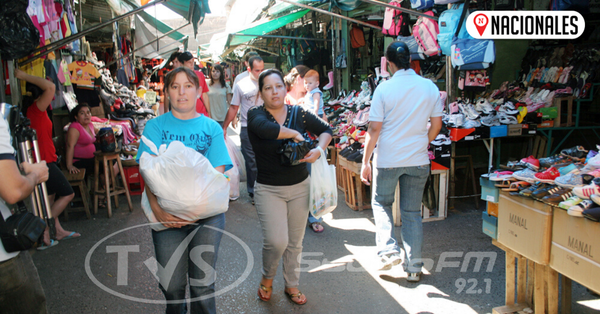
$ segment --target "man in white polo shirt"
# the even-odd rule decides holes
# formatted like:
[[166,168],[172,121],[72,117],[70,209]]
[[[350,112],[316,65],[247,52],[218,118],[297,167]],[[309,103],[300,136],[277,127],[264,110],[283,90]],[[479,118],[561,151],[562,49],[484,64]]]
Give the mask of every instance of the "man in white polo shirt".
[[247,126],[247,113],[250,108],[263,105],[263,100],[258,95],[258,78],[260,74],[264,69],[264,60],[259,56],[254,56],[249,59],[249,64],[248,69],[249,75],[245,78],[241,79],[233,88],[233,95],[230,106],[223,124],[223,130],[225,137],[227,134],[227,129],[229,125],[233,120],[239,108],[240,111],[240,119],[241,127],[240,134],[241,148],[245,161],[246,172],[247,178],[246,183],[248,192],[253,205],[254,203],[254,188],[257,172],[255,157],[248,135]]
[[[46,313],[46,299],[37,270],[28,251],[18,252],[7,252],[0,240],[0,313]],[[7,121],[0,117],[0,173],[2,173],[2,180],[0,180],[0,214],[4,220],[0,221],[0,229],[5,227],[3,221],[12,215],[5,202],[12,204],[24,199],[30,195],[36,185],[48,179],[48,168],[44,160],[37,164],[24,163],[21,165],[25,175],[21,174],[15,161],[14,150],[10,143],[10,134]]]
[[[421,253],[423,240],[422,222],[420,210],[425,183],[430,173],[430,162],[428,157],[427,148],[430,142],[435,139],[441,129],[443,104],[441,103],[439,90],[433,82],[418,75],[410,67],[410,54],[408,46],[401,42],[393,42],[386,51],[389,72],[393,75],[391,79],[378,85],[374,93],[369,116],[370,122],[366,139],[360,179],[367,185],[371,182],[371,167],[369,162],[374,151],[375,155],[373,162],[373,190],[372,205],[374,218],[376,225],[376,241],[378,253],[382,263],[380,270],[388,270],[402,261],[399,246],[394,234],[394,227],[392,221],[392,208],[396,186],[400,185],[400,207],[402,220],[401,237],[404,249],[404,260],[403,265],[408,275],[407,281],[415,282],[420,280],[422,261]],[[427,129],[429,120],[432,125]]]

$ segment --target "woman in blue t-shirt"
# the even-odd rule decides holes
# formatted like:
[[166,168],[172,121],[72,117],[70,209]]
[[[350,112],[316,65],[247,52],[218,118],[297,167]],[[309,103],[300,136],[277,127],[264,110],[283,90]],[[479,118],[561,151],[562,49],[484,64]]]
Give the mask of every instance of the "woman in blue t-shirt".
[[[159,205],[156,197],[146,184],[146,192],[152,213],[167,229],[162,231],[152,230],[152,234],[157,262],[166,269],[158,272],[160,287],[168,301],[184,301],[179,303],[168,303],[166,313],[184,313],[186,305],[185,296],[188,279],[195,284],[190,284],[191,313],[216,313],[214,279],[216,278],[215,267],[218,249],[225,224],[225,217],[224,213],[194,222],[181,219],[166,212]],[[226,146],[222,129],[217,122],[196,112],[196,100],[201,90],[198,78],[194,72],[184,67],[179,67],[167,74],[165,81],[165,93],[170,100],[171,111],[147,122],[143,135],[158,147],[176,140],[204,155],[216,170],[222,173],[233,167]],[[146,145],[142,143],[138,152],[138,158],[145,152],[151,153]],[[198,263],[198,256],[203,259],[204,263]],[[201,254],[197,254],[200,248],[204,248]],[[170,269],[170,265],[176,265],[174,269]],[[179,182],[172,182],[175,186]]]

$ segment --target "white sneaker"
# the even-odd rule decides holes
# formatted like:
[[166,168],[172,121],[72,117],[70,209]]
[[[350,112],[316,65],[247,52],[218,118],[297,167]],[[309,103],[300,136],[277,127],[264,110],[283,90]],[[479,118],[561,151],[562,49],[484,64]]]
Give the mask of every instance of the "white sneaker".
[[500,107],[498,111],[499,112],[504,113],[508,115],[515,115],[519,113],[519,112],[514,106],[512,103],[513,102],[507,102],[501,106]]
[[475,109],[471,104],[459,103],[459,107],[464,115],[468,118],[472,120],[478,119],[479,115]]
[[430,143],[435,146],[449,145],[452,143],[450,138],[447,136],[443,134],[440,134],[436,137],[437,138]]
[[495,110],[494,108],[487,99],[483,98],[477,102],[476,107],[475,106],[476,111],[481,112],[485,114],[489,114]]
[[449,115],[447,126],[453,128],[457,128],[463,125],[465,118],[464,114],[460,113],[458,114],[453,114]]
[[421,273],[408,273],[407,281],[410,282],[419,282],[420,280]]
[[477,120],[466,119],[462,126],[460,127],[467,129],[472,128],[476,128],[481,126],[481,123],[478,118]]
[[380,266],[378,270],[382,271],[383,270],[389,270],[393,268],[391,267],[398,265],[402,262],[402,257],[398,254],[388,254],[390,255],[385,255],[381,257],[381,262]]
[[492,126],[498,126],[500,125],[500,121],[498,116],[495,114],[493,113],[489,115],[482,118],[481,119],[481,124],[485,126],[491,127]]
[[505,114],[506,113],[499,113],[497,116],[498,119],[501,124],[509,125],[510,124],[517,124],[518,122],[517,118],[513,116]]

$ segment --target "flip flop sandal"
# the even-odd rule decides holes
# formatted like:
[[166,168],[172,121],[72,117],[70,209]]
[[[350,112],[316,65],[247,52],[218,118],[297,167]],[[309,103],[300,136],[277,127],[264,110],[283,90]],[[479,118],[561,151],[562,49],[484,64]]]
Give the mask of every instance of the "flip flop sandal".
[[41,245],[37,247],[37,250],[42,251],[54,246],[60,243],[59,242],[59,241],[51,239],[51,243],[50,245],[46,245],[43,241]]
[[258,292],[258,296],[261,300],[266,302],[270,300],[271,297],[269,296],[268,298],[261,295],[261,290],[266,293],[270,293],[272,290],[272,286],[270,287],[265,286],[261,284],[260,285]]
[[320,222],[315,222],[310,224],[312,230],[316,233],[320,233],[324,231],[324,228]]
[[307,301],[305,298],[304,302],[300,301],[295,301],[294,298],[298,298],[299,299],[303,294],[302,292],[298,291],[299,292],[295,294],[286,292],[285,293],[291,301],[298,305],[303,305],[307,303]]
[[511,183],[509,187],[502,189],[503,191],[512,192],[520,191],[522,189],[531,185],[531,184],[525,181],[517,181],[519,182],[515,182]]
[[505,179],[499,184],[495,184],[496,187],[501,188],[509,188],[514,180],[509,179]]

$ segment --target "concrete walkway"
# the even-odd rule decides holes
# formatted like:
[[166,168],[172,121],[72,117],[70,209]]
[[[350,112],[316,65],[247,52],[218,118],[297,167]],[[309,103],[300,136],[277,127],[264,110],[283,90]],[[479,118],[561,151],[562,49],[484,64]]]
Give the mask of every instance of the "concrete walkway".
[[[260,277],[262,236],[255,208],[252,206],[242,183],[241,198],[231,202],[217,264],[217,306],[220,313],[491,313],[492,308],[504,304],[504,252],[491,245],[491,239],[481,232],[481,211],[473,209],[470,203],[459,203],[456,210],[452,210],[446,220],[424,223],[424,256],[427,260],[428,272],[419,283],[407,283],[405,274],[400,269],[384,272],[376,271],[374,222],[371,210],[353,211],[345,205],[343,192],[339,194],[339,207],[324,220],[325,231],[319,235],[307,228],[304,244],[300,290],[309,298],[305,306],[294,305],[283,293],[283,279],[280,268],[274,283],[274,292],[270,302],[262,302],[256,297]],[[65,229],[79,231],[83,237],[59,242],[57,246],[44,251],[31,251],[46,293],[50,313],[164,313],[164,299],[154,276],[157,268],[149,226],[144,225],[147,221],[140,207],[140,196],[133,196],[134,211],[130,213],[122,196],[119,208],[113,210],[113,217],[109,219],[103,209],[89,221],[84,215],[72,214],[70,221],[62,223]],[[573,283],[573,313],[595,313],[588,306],[598,307],[598,301],[588,302],[586,307],[577,302],[596,299],[586,289]],[[477,259],[468,257],[484,257],[481,267],[477,268]]]

